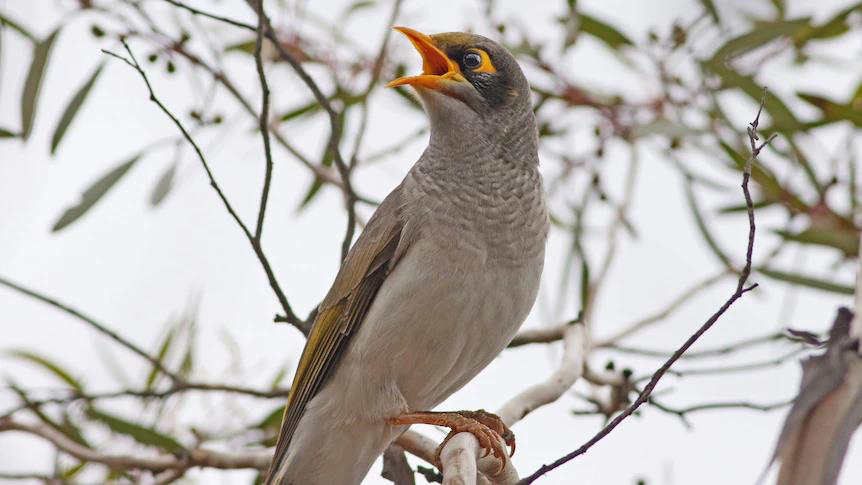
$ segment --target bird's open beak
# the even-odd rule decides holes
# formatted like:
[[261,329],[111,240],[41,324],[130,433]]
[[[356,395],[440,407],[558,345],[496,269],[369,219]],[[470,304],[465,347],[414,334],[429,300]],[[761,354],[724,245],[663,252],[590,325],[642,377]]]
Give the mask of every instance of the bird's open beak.
[[401,77],[389,82],[385,87],[394,87],[404,85],[420,86],[444,92],[447,82],[457,81],[464,81],[457,63],[448,58],[446,54],[436,46],[434,40],[427,35],[406,27],[395,27],[394,29],[405,35],[423,58],[423,71],[422,75]]

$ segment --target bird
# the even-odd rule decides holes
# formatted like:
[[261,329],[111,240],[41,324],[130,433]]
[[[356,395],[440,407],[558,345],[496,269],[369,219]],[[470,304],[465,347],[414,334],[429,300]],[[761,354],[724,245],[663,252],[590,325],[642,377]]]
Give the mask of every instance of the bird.
[[293,380],[266,483],[281,485],[352,485],[361,483],[377,456],[411,425],[426,424],[451,428],[448,438],[463,430],[474,434],[487,454],[492,452],[502,467],[508,458],[503,442],[514,450],[514,436],[498,417],[484,411],[435,412],[431,410],[470,381],[506,347],[528,315],[536,299],[542,273],[549,221],[539,169],[538,136],[529,83],[514,56],[498,43],[480,35],[456,32],[428,35],[406,27],[394,27],[408,38],[423,60],[422,74],[394,79],[386,87],[413,87],[431,123],[428,146],[400,183],[378,207],[345,258],[328,293],[319,306]]

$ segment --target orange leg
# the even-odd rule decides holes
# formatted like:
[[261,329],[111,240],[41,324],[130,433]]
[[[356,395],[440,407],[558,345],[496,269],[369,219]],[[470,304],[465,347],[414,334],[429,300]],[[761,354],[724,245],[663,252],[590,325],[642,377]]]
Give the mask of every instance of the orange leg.
[[505,466],[509,456],[500,444],[501,439],[511,450],[511,456],[515,451],[515,437],[498,416],[483,410],[477,411],[429,412],[413,412],[404,414],[388,420],[389,424],[398,425],[427,424],[450,428],[450,432],[435,452],[435,461],[439,464],[439,455],[446,443],[456,434],[462,432],[468,432],[474,435],[479,442],[481,448],[485,450],[484,456],[491,454],[500,460],[499,474]]

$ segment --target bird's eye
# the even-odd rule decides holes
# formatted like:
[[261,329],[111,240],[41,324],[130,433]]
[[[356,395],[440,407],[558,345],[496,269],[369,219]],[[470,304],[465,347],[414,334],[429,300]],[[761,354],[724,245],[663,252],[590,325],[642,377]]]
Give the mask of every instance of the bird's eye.
[[464,66],[469,69],[475,69],[481,66],[483,61],[481,55],[475,52],[469,52],[464,55],[463,60]]

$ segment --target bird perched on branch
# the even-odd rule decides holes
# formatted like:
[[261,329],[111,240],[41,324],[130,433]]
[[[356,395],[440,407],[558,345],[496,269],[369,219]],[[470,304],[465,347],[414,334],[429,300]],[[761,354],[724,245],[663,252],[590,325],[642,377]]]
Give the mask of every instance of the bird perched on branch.
[[508,457],[503,442],[514,448],[514,437],[496,416],[483,412],[433,412],[429,411],[467,383],[506,347],[534,304],[542,271],[548,222],[538,165],[537,132],[527,80],[512,55],[497,43],[485,37],[463,33],[425,34],[398,26],[423,58],[423,74],[392,80],[387,86],[413,86],[430,118],[430,144],[397,188],[385,198],[348,254],[314,322],[295,375],[267,483],[283,485],[350,485],[360,483],[375,459],[411,424],[430,424],[473,433],[484,448],[504,464]]

